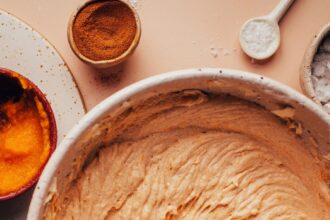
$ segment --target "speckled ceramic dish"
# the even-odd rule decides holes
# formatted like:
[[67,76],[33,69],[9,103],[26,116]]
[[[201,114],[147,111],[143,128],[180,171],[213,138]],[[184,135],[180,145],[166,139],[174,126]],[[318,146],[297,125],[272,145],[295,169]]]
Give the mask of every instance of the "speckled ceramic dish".
[[[58,130],[58,143],[62,140],[65,135],[72,127],[85,113],[85,108],[78,89],[72,76],[68,68],[63,60],[54,47],[42,36],[32,28],[14,16],[4,11],[0,10],[0,66],[17,72],[26,77],[39,87],[45,94],[53,110]],[[32,189],[22,195],[9,201],[0,202],[0,219],[4,220],[9,219],[25,219],[32,192]]]
[[300,68],[300,84],[303,91],[306,95],[319,105],[322,106],[317,96],[316,96],[312,81],[312,76],[311,78],[312,70],[311,65],[313,61],[315,55],[322,41],[327,34],[330,33],[330,23],[327,23],[329,24],[324,25],[319,32],[312,40],[310,44],[307,48]]
[[329,139],[330,123],[330,117],[317,105],[303,95],[288,87],[275,81],[263,77],[258,75],[236,70],[224,69],[191,69],[185,70],[177,71],[155,76],[136,83],[116,93],[98,105],[92,110],[71,130],[66,138],[62,142],[51,158],[42,175],[33,196],[28,215],[28,220],[42,219],[45,205],[52,200],[54,193],[60,193],[62,189],[66,184],[70,184],[71,180],[75,179],[85,163],[99,148],[106,139],[111,127],[110,121],[123,112],[129,112],[130,107],[134,106],[152,95],[188,89],[198,89],[216,94],[228,94],[250,100],[259,104],[270,111],[282,109],[289,106],[294,109],[295,113],[292,119],[301,124],[303,133],[307,132],[312,135],[317,142],[319,146],[318,150],[324,155],[330,155]]

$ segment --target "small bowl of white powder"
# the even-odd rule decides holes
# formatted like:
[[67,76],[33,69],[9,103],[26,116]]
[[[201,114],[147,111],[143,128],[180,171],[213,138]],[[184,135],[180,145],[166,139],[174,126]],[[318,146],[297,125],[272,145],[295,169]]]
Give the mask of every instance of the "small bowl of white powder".
[[324,110],[330,114],[330,23],[329,23],[322,27],[320,31],[313,39],[309,47],[307,48],[301,68],[301,72],[300,79],[302,89],[305,94],[318,104],[322,106]]

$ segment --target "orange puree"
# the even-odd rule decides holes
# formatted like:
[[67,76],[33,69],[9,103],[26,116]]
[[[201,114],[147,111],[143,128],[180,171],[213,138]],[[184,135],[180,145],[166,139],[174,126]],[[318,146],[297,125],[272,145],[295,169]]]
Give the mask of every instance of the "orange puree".
[[0,125],[0,196],[17,191],[28,184],[37,176],[39,171],[48,158],[50,151],[49,134],[48,136],[49,126],[47,115],[38,99],[27,92],[22,96],[21,100],[15,103],[11,101],[6,102],[0,106],[0,112],[6,116],[2,118]]

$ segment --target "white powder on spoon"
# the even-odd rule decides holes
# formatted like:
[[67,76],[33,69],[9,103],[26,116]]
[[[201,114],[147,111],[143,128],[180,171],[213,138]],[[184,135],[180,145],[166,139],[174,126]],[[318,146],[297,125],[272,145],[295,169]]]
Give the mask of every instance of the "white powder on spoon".
[[273,25],[263,20],[254,20],[252,21],[247,23],[247,24],[242,31],[242,36],[241,34],[242,39],[247,46],[249,50],[249,51],[253,52],[258,55],[261,55],[267,53],[275,48],[277,44],[277,33],[276,33]]
[[330,114],[330,33],[328,33],[328,34],[323,41],[314,57],[311,67],[312,67],[312,81],[316,96],[320,101],[326,111]]

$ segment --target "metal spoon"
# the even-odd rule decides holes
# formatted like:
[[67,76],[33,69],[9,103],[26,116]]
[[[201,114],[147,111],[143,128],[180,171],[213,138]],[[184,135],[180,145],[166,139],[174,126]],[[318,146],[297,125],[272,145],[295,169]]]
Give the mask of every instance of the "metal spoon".
[[280,44],[280,30],[278,24],[279,21],[293,2],[295,0],[281,0],[271,13],[265,16],[257,17],[250,19],[243,24],[240,31],[240,44],[243,51],[249,56],[256,59],[261,60],[266,59],[273,55],[277,50]]

